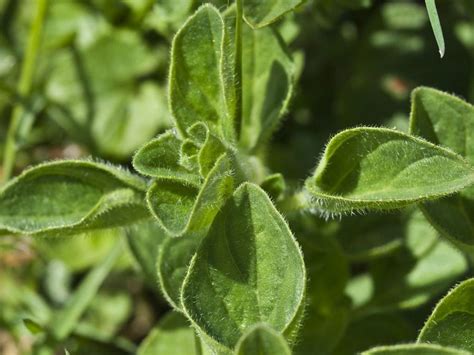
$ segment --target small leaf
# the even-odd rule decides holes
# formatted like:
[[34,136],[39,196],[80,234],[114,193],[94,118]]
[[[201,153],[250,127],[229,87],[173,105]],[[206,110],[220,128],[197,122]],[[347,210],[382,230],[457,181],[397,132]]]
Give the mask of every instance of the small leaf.
[[470,279],[460,284],[445,296],[438,304],[431,315],[426,322],[418,338],[418,342],[423,343],[434,343],[446,346],[451,346],[469,351],[470,353],[474,352],[474,279]]
[[30,332],[31,334],[36,335],[44,332],[45,330],[43,326],[37,322],[29,318],[25,318],[24,320],[23,318],[23,322],[26,327]]
[[77,289],[69,299],[64,307],[55,313],[50,321],[50,325],[51,333],[58,342],[66,339],[76,327],[77,323],[84,312],[94,298],[100,286],[109,273],[122,252],[122,243],[118,242],[113,248],[104,260],[88,273]]
[[182,303],[186,313],[200,331],[227,348],[232,349],[249,326],[263,321],[279,332],[284,332],[294,320],[302,304],[305,286],[305,270],[301,253],[287,225],[264,192],[256,185],[245,183],[240,186],[215,219],[207,235],[199,247],[188,272],[182,290]]
[[126,171],[107,165],[90,161],[58,161],[37,166],[24,172],[18,177],[14,179],[0,191],[0,229],[5,229],[13,233],[60,235],[72,234],[92,230],[127,225],[149,216],[144,201],[145,182]]
[[251,27],[258,28],[267,26],[277,20],[286,13],[294,9],[306,0],[244,0],[244,17]]
[[256,354],[263,355],[291,355],[291,351],[286,341],[282,335],[274,330],[265,323],[255,325],[251,328],[242,336],[237,345],[235,352],[236,355],[252,355]]
[[197,232],[207,228],[211,224],[214,217],[224,202],[232,193],[234,188],[234,184],[231,172],[230,162],[225,154],[216,162],[214,169],[208,175],[201,187],[190,184],[185,184],[184,181],[163,179],[156,180],[149,190],[147,196],[147,200],[151,211],[168,234],[175,236],[180,236],[187,232]]
[[204,121],[212,131],[221,134],[228,133],[233,130],[233,124],[230,112],[230,104],[226,99],[226,89],[224,81],[223,49],[225,36],[225,29],[223,20],[218,10],[211,5],[207,4],[203,6],[192,16],[188,20],[175,36],[172,44],[169,88],[170,106],[178,129],[183,136],[187,136],[187,129],[197,122]]
[[467,355],[471,353],[452,348],[442,347],[437,345],[425,344],[407,344],[405,345],[383,346],[371,349],[362,353],[362,355]]
[[442,29],[436,6],[435,0],[425,0],[426,5],[429,17],[435,37],[437,44],[438,44],[440,57],[443,58],[445,53],[445,43]]
[[[434,143],[448,148],[467,159],[473,166],[474,162],[474,107],[454,96],[432,89],[423,87],[414,90],[412,97],[412,109],[410,121],[410,133],[424,138]],[[433,226],[445,236],[463,247],[474,247],[474,185],[457,194],[435,201],[423,203],[421,208]]]
[[190,180],[197,183],[197,176],[184,169],[179,163],[180,157],[180,153],[181,141],[172,131],[168,131],[144,145],[143,147],[138,150],[133,159],[133,166],[138,172],[144,175],[156,178],[172,178]]
[[140,345],[137,352],[137,355],[155,355],[162,354],[185,355],[192,355],[197,354],[194,349],[195,347],[195,340],[194,331],[190,326],[185,317],[178,313],[174,312],[170,312],[163,317],[158,324],[147,336]]
[[260,185],[260,186],[271,198],[275,200],[277,199],[283,194],[286,189],[286,183],[282,174],[278,173],[267,176],[264,180]]
[[317,206],[330,213],[339,213],[367,209],[394,209],[403,207],[412,203],[435,199],[460,191],[474,183],[474,168],[459,155],[425,141],[394,130],[378,128],[357,128],[344,131],[335,136],[329,143],[313,177],[307,180],[306,187],[315,199]]

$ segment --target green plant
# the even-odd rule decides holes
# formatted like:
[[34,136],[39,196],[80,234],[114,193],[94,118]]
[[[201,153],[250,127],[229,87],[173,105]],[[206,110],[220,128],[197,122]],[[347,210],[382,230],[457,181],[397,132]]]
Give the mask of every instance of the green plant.
[[[59,72],[46,86],[47,113],[78,141],[90,146],[92,151],[121,159],[141,143],[132,160],[133,170],[91,159],[59,160],[30,167],[6,183],[0,191],[0,235],[27,235],[48,240],[120,227],[149,284],[161,293],[173,310],[162,318],[138,349],[126,341],[112,343],[114,353],[276,354],[349,353],[388,343],[409,342],[412,329],[394,310],[421,307],[465,275],[474,249],[474,150],[474,107],[459,98],[431,88],[419,87],[412,91],[412,105],[408,131],[372,126],[345,129],[330,139],[313,174],[303,184],[273,170],[271,138],[288,112],[302,67],[288,45],[288,33],[275,22],[302,5],[302,1],[236,0],[235,4],[221,8],[204,3],[179,27],[193,5],[177,9],[167,0],[158,5],[170,22],[157,25],[162,36],[179,26],[171,45],[167,98],[172,126],[145,144],[133,128],[125,135],[119,126],[111,135],[113,143],[100,140],[111,124],[116,103],[125,98],[124,106],[151,89],[151,96],[161,90],[143,83],[141,76],[154,64],[137,36],[130,33],[109,34],[86,50],[85,67],[95,75],[82,83],[85,96],[98,101],[91,107],[54,88],[78,89],[71,81],[78,49],[69,42],[68,53],[58,59]],[[365,354],[466,354],[474,352],[473,279],[463,282],[440,301],[413,344],[376,347]],[[41,316],[23,318],[27,328],[38,336],[34,351],[47,353],[73,339],[72,348],[83,341],[110,345],[108,337],[96,339],[77,324],[120,255],[122,244],[118,242],[103,261],[96,263],[62,307]],[[13,170],[14,142],[24,107],[18,102],[5,145],[5,179]],[[442,57],[445,47],[433,0],[426,3]],[[315,6],[335,14],[350,6],[315,0]],[[92,64],[106,54],[113,53],[109,73]],[[70,104],[74,119],[57,118],[59,107]],[[352,344],[351,329],[367,337],[367,345]],[[146,3],[127,22],[145,21]],[[361,261],[368,263],[352,277],[348,264]],[[154,132],[160,122],[137,124]],[[131,47],[139,52],[118,60]],[[29,88],[20,86],[19,95],[29,96]],[[38,36],[38,23],[31,31]],[[110,13],[111,21],[120,15]]]

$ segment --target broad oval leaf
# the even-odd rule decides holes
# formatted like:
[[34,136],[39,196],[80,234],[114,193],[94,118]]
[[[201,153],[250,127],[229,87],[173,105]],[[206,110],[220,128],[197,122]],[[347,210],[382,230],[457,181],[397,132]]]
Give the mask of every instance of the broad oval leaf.
[[294,9],[306,0],[243,0],[244,16],[247,23],[254,28],[258,28],[266,26],[274,22],[286,13]]
[[214,217],[225,201],[232,193],[234,189],[234,182],[230,162],[225,154],[219,158],[214,167],[208,175],[202,186],[197,186],[191,183],[187,183],[183,180],[169,179],[160,179],[156,180],[147,193],[147,201],[150,209],[155,217],[168,234],[175,236],[180,236],[187,232],[198,232],[204,230],[211,224]]
[[[474,107],[458,98],[436,90],[422,87],[415,90],[412,96],[412,109],[410,121],[410,133],[424,138],[435,144],[447,147],[465,158],[474,165]],[[457,194],[435,201],[423,203],[421,208],[434,227],[447,237],[464,247],[474,247],[474,185]]]
[[453,348],[442,347],[437,345],[425,344],[407,344],[405,345],[383,346],[379,347],[363,352],[362,355],[467,355],[471,353],[467,352]]
[[283,332],[290,326],[302,304],[305,286],[305,267],[300,250],[286,223],[274,207],[265,192],[255,185],[248,183],[243,183],[217,216],[193,259],[182,289],[182,303],[186,313],[200,331],[229,349],[233,349],[248,327],[256,323],[265,322],[277,331]]
[[171,62],[169,80],[169,91],[170,107],[176,121],[176,125],[182,135],[187,136],[187,129],[197,122],[204,121],[212,131],[220,133],[227,132],[226,127],[232,126],[229,110],[230,106],[226,99],[225,77],[224,72],[223,57],[225,34],[225,28],[223,19],[217,9],[208,4],[203,6],[192,16],[188,20],[176,35],[173,41],[171,52]]
[[474,352],[474,279],[470,279],[460,284],[445,296],[438,304],[431,315],[426,322],[418,338],[418,342],[423,343],[434,343],[446,346],[451,346],[463,349],[469,351],[470,353]]
[[257,324],[251,328],[242,336],[237,345],[235,352],[236,355],[252,355],[256,354],[263,355],[291,355],[291,351],[284,337],[266,324]]
[[0,191],[0,229],[4,229],[14,233],[60,235],[79,233],[89,230],[127,225],[150,216],[145,204],[145,197],[146,185],[144,181],[124,170],[107,165],[90,161],[58,161],[41,165],[26,171],[13,180]]
[[195,350],[195,340],[194,331],[190,326],[185,317],[178,313],[174,312],[170,312],[163,317],[155,328],[151,331],[140,345],[137,352],[138,355],[153,355],[162,354],[185,355],[192,355],[197,354]]
[[313,177],[307,180],[306,187],[315,199],[316,205],[328,213],[339,213],[367,209],[394,209],[403,207],[412,203],[438,198],[458,192],[474,183],[474,168],[459,155],[423,140],[394,130],[379,128],[357,128],[344,131],[335,136],[329,143]]

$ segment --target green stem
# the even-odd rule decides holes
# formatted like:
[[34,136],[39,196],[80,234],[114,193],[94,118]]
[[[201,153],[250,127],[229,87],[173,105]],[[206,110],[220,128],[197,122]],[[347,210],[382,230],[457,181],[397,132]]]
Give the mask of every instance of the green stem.
[[235,129],[237,137],[236,136],[237,142],[240,138],[240,133],[242,121],[243,102],[242,97],[243,96],[242,91],[242,37],[243,15],[243,7],[242,0],[236,0],[236,14],[235,37],[235,59],[234,66],[236,89],[236,94],[235,117]]
[[202,347],[201,340],[195,330],[194,335],[195,351],[196,355],[202,355]]
[[[31,91],[33,80],[43,29],[47,5],[47,0],[37,0],[36,14],[31,27],[21,69],[21,73],[17,89],[19,97],[27,98]],[[3,170],[2,182],[8,181],[12,174],[16,156],[17,149],[16,142],[16,134],[24,112],[24,105],[17,103],[14,106],[7,134],[4,151]]]

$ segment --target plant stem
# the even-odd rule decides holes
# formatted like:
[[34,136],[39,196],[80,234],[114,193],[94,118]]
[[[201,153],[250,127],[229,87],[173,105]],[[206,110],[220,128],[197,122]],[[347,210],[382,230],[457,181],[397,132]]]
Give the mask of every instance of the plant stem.
[[243,96],[242,91],[242,37],[243,15],[243,7],[242,0],[236,0],[236,13],[235,36],[235,59],[234,66],[236,89],[235,116],[235,130],[237,137],[236,136],[237,142],[240,138],[240,133],[242,121],[243,102],[242,97]]
[[195,347],[195,351],[196,355],[202,355],[202,347],[201,340],[197,334],[195,330],[194,333]]
[[[37,0],[36,14],[31,27],[21,69],[20,77],[17,89],[19,97],[27,98],[31,91],[33,80],[42,34],[48,0]],[[17,102],[14,106],[7,134],[4,151],[3,170],[2,182],[8,181],[12,174],[15,161],[17,148],[16,143],[16,134],[24,112],[24,106]]]

